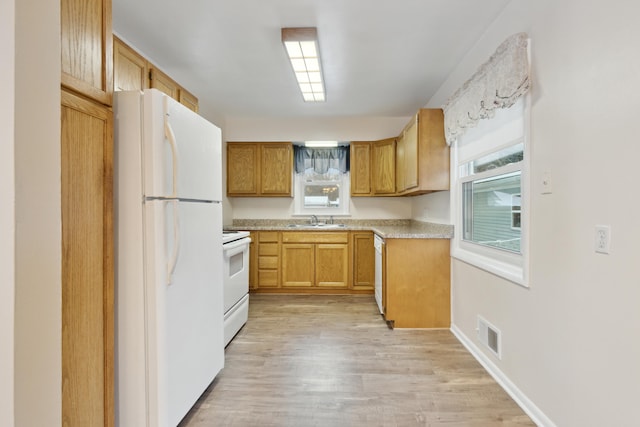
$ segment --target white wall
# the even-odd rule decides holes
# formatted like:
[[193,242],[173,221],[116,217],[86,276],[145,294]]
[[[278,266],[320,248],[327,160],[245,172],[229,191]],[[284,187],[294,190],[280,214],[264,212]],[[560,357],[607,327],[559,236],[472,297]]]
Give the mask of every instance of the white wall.
[[[378,140],[398,135],[409,120],[409,117],[346,117],[336,118],[327,117],[323,118],[294,119],[280,118],[227,118],[225,125],[226,141],[295,141],[318,140],[360,141]],[[287,219],[293,216],[293,198],[229,198],[229,206],[232,210],[231,217],[225,215],[225,224],[229,224],[231,219]],[[350,219],[405,219],[411,217],[411,200],[407,198],[353,198],[350,207]]]
[[[349,219],[404,219],[411,218],[411,202],[408,198],[386,197],[360,197],[351,199],[350,212]],[[292,198],[241,198],[238,197],[229,199],[233,209],[233,219],[289,219],[293,217],[294,205]]]
[[[640,27],[636,18],[640,15],[640,3],[634,0],[614,0],[610,2],[513,0],[428,103],[438,108],[491,54],[506,37],[518,31],[527,31],[532,39],[533,100],[531,122],[532,171],[530,289],[522,288],[457,260],[452,261],[452,324],[475,346],[475,318],[480,314],[503,331],[503,356],[502,361],[475,347],[491,362],[542,424],[562,426],[640,426],[640,412],[636,411],[640,394],[640,275],[638,270],[640,230],[636,223],[640,200],[637,196],[639,146],[636,115],[640,108],[637,79],[640,74]],[[594,253],[594,227],[600,223],[612,226],[611,254],[603,255]],[[448,209],[448,201],[426,196],[414,202],[414,207],[436,210]],[[544,172],[550,173],[553,194],[543,196],[537,188]]]
[[[24,0],[15,3],[15,188],[15,370],[14,374],[15,426],[55,426],[61,424],[61,271],[60,160],[60,3],[44,0]],[[3,99],[7,92],[2,91]]]
[[0,420],[9,427],[14,424],[14,395],[13,391],[14,383],[13,375],[14,363],[14,293],[15,289],[14,250],[15,223],[14,206],[15,197],[14,180],[14,124],[15,32],[15,0],[0,1],[0,94],[0,141],[4,141],[0,145],[0,197],[2,204],[0,211],[0,344],[0,403]]

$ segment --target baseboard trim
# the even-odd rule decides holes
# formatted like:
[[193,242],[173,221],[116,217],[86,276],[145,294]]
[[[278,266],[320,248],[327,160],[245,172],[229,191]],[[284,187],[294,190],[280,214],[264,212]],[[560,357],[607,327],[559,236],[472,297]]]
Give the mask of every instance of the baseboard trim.
[[532,420],[538,427],[557,427],[525,394],[491,361],[457,326],[452,324],[451,331],[456,337],[495,380],[523,410]]

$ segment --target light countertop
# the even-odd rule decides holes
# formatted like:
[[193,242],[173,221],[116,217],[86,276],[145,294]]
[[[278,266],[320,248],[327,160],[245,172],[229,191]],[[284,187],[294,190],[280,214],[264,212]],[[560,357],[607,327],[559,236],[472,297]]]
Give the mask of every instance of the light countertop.
[[[376,234],[386,239],[429,239],[440,238],[449,239],[453,237],[454,230],[452,225],[409,220],[360,220],[336,219],[334,224],[344,224],[344,227],[336,228],[320,228],[309,226],[309,219],[281,219],[275,220],[253,219],[236,219],[231,226],[225,226],[225,229],[234,230],[259,231],[356,231],[361,230],[372,231]],[[296,228],[290,225],[297,224]]]

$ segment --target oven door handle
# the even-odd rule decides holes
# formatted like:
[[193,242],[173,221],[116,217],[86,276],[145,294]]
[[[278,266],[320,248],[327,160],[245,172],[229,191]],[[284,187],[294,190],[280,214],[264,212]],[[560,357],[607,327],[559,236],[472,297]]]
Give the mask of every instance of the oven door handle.
[[252,240],[248,237],[242,239],[228,243],[224,244],[223,247],[224,254],[226,258],[229,258],[248,249],[249,244]]

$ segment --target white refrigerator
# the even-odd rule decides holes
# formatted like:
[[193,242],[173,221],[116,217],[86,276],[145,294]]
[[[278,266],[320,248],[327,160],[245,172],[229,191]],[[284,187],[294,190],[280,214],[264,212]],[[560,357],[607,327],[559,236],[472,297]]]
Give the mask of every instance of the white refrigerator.
[[221,133],[219,128],[156,89],[142,92],[116,92],[114,104],[115,129],[114,192],[116,243],[116,359],[115,363],[116,389],[116,425],[122,427],[159,427],[176,426],[224,366],[222,270],[222,216]]

